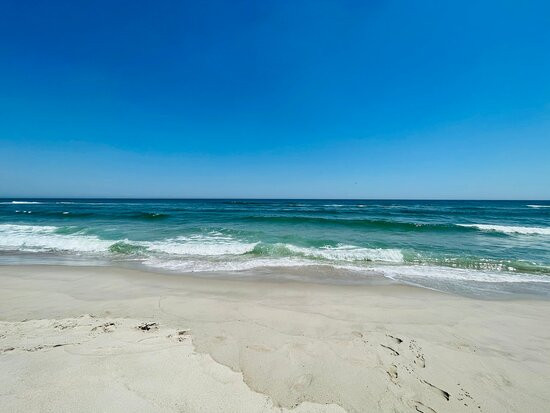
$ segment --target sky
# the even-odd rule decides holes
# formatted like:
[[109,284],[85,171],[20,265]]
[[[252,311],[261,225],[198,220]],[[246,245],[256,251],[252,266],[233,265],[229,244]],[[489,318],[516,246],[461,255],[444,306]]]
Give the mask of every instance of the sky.
[[51,1],[3,0],[0,4],[0,197],[339,198],[550,199],[550,1],[331,1],[182,1]]

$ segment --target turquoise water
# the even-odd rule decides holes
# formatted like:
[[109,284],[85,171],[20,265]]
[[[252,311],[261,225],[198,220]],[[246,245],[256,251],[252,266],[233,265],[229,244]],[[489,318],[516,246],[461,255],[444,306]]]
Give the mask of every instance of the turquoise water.
[[362,201],[314,200],[156,200],[0,199],[0,260],[21,262],[42,260],[71,263],[78,262],[141,266],[162,271],[220,275],[254,271],[265,274],[290,273],[295,274],[328,273],[332,281],[361,282],[377,277],[443,290],[496,291],[507,293],[547,294],[550,286],[550,201],[420,201],[366,200]]

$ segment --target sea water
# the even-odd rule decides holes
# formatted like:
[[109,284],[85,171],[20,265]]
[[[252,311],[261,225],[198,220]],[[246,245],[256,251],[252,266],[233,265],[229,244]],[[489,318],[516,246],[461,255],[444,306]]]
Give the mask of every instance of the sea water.
[[550,297],[550,201],[426,201],[404,200],[265,200],[227,199],[205,200],[19,199],[0,199],[0,264],[40,263],[137,266],[155,270],[199,275],[234,276],[291,277],[305,280],[350,283],[367,283],[380,278],[439,290],[478,294],[516,295],[524,293]]

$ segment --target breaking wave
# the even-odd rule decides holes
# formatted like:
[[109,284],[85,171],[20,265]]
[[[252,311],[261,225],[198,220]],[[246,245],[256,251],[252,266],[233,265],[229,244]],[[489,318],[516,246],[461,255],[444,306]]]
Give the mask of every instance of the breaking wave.
[[[405,249],[389,248],[375,248],[346,244],[338,244],[328,240],[326,245],[312,246],[298,239],[293,242],[262,242],[224,231],[212,231],[154,240],[129,240],[119,233],[116,238],[112,233],[94,233],[90,228],[73,225],[60,226],[44,225],[0,224],[0,251],[57,252],[90,256],[111,257],[115,260],[127,260],[138,261],[150,267],[183,272],[238,271],[264,267],[309,267],[316,265],[360,271],[366,274],[373,271],[379,272],[388,278],[407,281],[422,279],[489,282],[550,282],[550,268],[541,264],[518,260],[484,258],[473,256],[420,255]],[[500,226],[481,224],[460,224],[473,230],[502,232],[508,234],[537,234],[550,235],[550,228]],[[115,239],[104,239],[109,234]]]
[[536,235],[550,235],[550,227],[534,227],[512,226],[497,225],[481,224],[456,224],[463,227],[474,228],[484,231],[505,233],[506,234],[513,234]]
[[318,248],[296,246],[292,244],[286,244],[278,243],[276,244],[258,244],[252,252],[256,255],[262,256],[293,256],[305,258],[335,261],[358,262],[362,261],[369,262],[403,262],[403,255],[401,251],[397,249],[369,248],[364,248],[348,245],[330,246],[326,246]]
[[97,253],[106,251],[113,242],[100,239],[96,236],[83,234],[70,234],[58,233],[59,228],[54,226],[14,225],[16,224],[0,224],[0,248],[4,250],[39,251],[66,251],[78,253]]

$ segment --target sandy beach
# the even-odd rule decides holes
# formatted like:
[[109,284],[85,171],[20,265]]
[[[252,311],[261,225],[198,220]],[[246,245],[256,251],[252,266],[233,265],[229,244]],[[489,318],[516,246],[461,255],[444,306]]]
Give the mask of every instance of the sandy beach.
[[318,412],[500,412],[546,412],[550,403],[550,302],[530,300],[500,301],[475,300],[407,286],[339,286],[308,283],[221,280],[159,274],[109,267],[35,266],[0,266],[0,402],[3,411],[17,412],[40,411],[111,411],[253,412],[274,411]]
[[489,2],[295,1],[70,1],[52,2],[3,1],[1,9],[0,120],[0,413],[458,413],[550,413],[550,2]]

